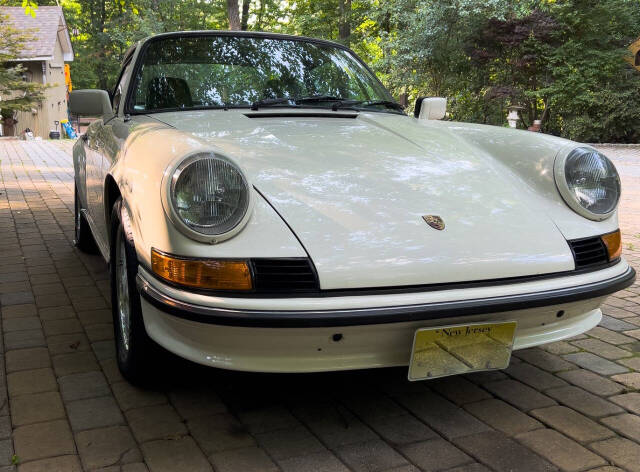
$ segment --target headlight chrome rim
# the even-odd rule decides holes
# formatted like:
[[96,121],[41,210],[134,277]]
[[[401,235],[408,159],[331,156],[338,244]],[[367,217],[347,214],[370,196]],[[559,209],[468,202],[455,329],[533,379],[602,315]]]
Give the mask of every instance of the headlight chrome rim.
[[[612,162],[602,153],[593,147],[583,145],[579,146],[573,145],[562,150],[555,159],[554,170],[554,177],[556,186],[566,204],[574,211],[578,214],[588,219],[595,221],[602,221],[607,219],[616,213],[619,204],[621,193],[621,189],[619,175]],[[591,211],[580,203],[575,193],[571,188],[567,179],[566,165],[567,161],[572,154],[580,150],[592,153],[597,153],[609,162],[612,166],[618,183],[616,201],[611,210],[604,213],[598,213]]]
[[[194,240],[211,244],[215,244],[231,238],[241,231],[249,220],[253,208],[254,198],[251,187],[245,174],[239,166],[231,159],[217,152],[209,150],[200,150],[188,154],[175,162],[165,172],[161,189],[163,206],[167,215],[177,228],[186,236]],[[207,234],[199,231],[185,222],[178,212],[174,204],[174,189],[182,173],[192,164],[205,159],[215,159],[231,166],[239,175],[246,190],[246,200],[242,217],[238,218],[230,228],[223,232]]]

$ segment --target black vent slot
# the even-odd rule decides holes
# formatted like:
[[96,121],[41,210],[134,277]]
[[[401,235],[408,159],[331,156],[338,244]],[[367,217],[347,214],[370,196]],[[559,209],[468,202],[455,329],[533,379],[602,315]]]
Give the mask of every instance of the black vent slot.
[[257,112],[255,113],[245,113],[245,116],[249,118],[301,118],[329,118],[354,119],[358,117],[358,114],[354,113],[323,112]]
[[608,253],[605,245],[600,237],[593,237],[584,239],[569,241],[569,244],[573,253],[575,262],[576,269],[594,266],[608,263]]
[[319,290],[319,285],[311,263],[307,258],[287,258],[277,259],[259,258],[252,260],[254,275],[255,288],[257,292],[306,292]]

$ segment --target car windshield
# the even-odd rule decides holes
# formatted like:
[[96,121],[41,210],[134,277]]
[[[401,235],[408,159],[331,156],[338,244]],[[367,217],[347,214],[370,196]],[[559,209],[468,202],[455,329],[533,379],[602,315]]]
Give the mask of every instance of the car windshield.
[[151,41],[144,50],[134,83],[129,104],[134,113],[187,109],[281,106],[361,109],[398,112],[398,105],[374,75],[349,51],[325,43],[267,37],[252,37],[216,35],[194,35],[162,38]]

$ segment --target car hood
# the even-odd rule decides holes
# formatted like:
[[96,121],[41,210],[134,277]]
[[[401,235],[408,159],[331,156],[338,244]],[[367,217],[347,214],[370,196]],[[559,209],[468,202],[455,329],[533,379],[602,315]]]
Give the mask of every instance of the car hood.
[[[300,241],[314,262],[323,289],[336,289],[417,285],[505,278],[565,271],[574,269],[573,258],[565,239],[536,200],[537,196],[516,176],[485,151],[474,147],[450,130],[429,126],[412,118],[385,113],[326,112],[326,116],[311,116],[275,109],[256,113],[235,110],[167,113],[153,116],[164,122],[207,141],[239,162],[257,191],[275,208]],[[434,229],[425,222],[425,215],[439,216],[445,223],[444,230]]]

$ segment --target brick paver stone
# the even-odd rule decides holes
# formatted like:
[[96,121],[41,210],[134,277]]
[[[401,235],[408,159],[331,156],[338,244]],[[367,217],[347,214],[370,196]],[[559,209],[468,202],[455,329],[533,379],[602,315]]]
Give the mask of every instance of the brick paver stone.
[[599,417],[611,415],[622,412],[621,408],[601,398],[591,394],[577,387],[571,386],[548,390],[546,393],[565,405],[589,416],[595,417]]
[[166,404],[134,409],[125,412],[126,418],[137,441],[141,443],[151,440],[158,439],[174,439],[183,436],[187,434],[187,430],[185,425],[171,405]]
[[355,395],[350,395],[342,399],[342,403],[360,418],[365,421],[372,418],[403,415],[407,412],[390,398],[381,393],[362,393],[358,391]]
[[89,372],[69,375],[59,378],[60,391],[64,401],[68,402],[72,401],[110,395],[110,389],[103,374],[98,371]]
[[65,413],[60,394],[57,392],[48,392],[24,395],[11,398],[10,403],[10,407],[12,415],[12,421],[15,426],[23,425],[53,420],[65,418]]
[[508,404],[498,399],[489,399],[482,401],[465,405],[465,409],[482,421],[506,434],[511,436],[532,430],[544,427],[540,422]]
[[[52,336],[46,339],[51,356],[56,356],[60,354],[71,354],[79,352],[85,352],[90,350],[90,344],[84,333],[76,333],[72,334],[67,334]],[[62,373],[58,375],[68,375]]]
[[561,357],[555,355],[544,351],[538,348],[516,351],[513,354],[521,359],[542,369],[551,372],[556,372],[568,370],[575,368],[575,366]]
[[100,370],[93,354],[89,352],[76,352],[74,353],[57,355],[53,357],[53,363],[55,372],[59,376],[71,375],[72,374]]
[[558,432],[550,429],[543,429],[520,434],[517,439],[531,449],[557,466],[564,471],[575,472],[598,466],[605,465],[606,461],[592,452]]
[[[599,325],[614,331],[624,331],[634,329],[635,326],[631,324],[621,320],[605,315],[603,315],[603,318]],[[607,301],[611,302],[611,298]]]
[[612,463],[626,469],[631,472],[636,472],[640,471],[640,445],[637,444],[627,439],[621,438],[613,438],[603,441],[594,443],[590,446],[594,451],[607,459]]
[[607,378],[585,369],[579,369],[558,373],[557,375],[567,381],[598,396],[608,396],[620,393],[625,390],[624,386],[618,383],[612,381]]
[[74,455],[67,455],[65,456],[61,456],[24,463],[20,463],[18,467],[18,472],[82,472],[82,467],[79,458]]
[[304,427],[300,426],[293,428],[273,431],[257,434],[256,439],[259,445],[275,460],[281,460],[293,457],[321,452],[327,449]]
[[526,411],[547,406],[555,405],[557,403],[547,396],[524,384],[514,380],[503,380],[486,384],[486,388],[500,398],[522,410]]
[[589,335],[606,342],[610,344],[619,345],[627,344],[633,342],[633,338],[624,335],[615,331],[609,330],[600,326],[598,326],[589,331]]
[[32,348],[30,349],[20,349],[7,352],[5,360],[6,360],[6,368],[8,373],[24,370],[29,370],[49,367],[51,364],[48,351],[46,348]]
[[510,366],[506,371],[508,374],[521,382],[526,384],[538,390],[543,391],[547,389],[566,385],[566,382],[558,377],[525,362],[521,362],[521,363]]
[[56,379],[51,368],[28,370],[15,372],[7,375],[8,390],[10,396],[14,396],[53,391],[58,389]]
[[405,415],[401,416],[392,416],[373,418],[367,421],[368,426],[384,439],[394,445],[406,444],[436,438],[438,435],[431,429],[411,415]]
[[387,444],[380,440],[371,441],[343,446],[335,450],[336,455],[355,472],[363,472],[375,470],[384,470],[409,465],[406,459]]
[[73,401],[66,404],[70,424],[74,431],[78,431],[115,425],[124,423],[124,419],[120,410],[112,397],[106,396],[97,398]]
[[587,443],[608,438],[615,435],[613,432],[592,420],[569,408],[562,406],[554,406],[550,407],[531,411],[531,414],[549,426],[557,430],[573,439],[583,443]]
[[199,389],[188,390],[180,389],[169,394],[170,401],[183,419],[189,419],[226,412],[227,408],[213,391],[209,390],[197,390]]
[[443,470],[466,464],[473,462],[471,457],[450,443],[439,438],[431,440],[407,445],[400,448],[401,451],[410,461],[426,471]]
[[76,434],[76,442],[84,467],[88,469],[118,465],[139,461],[143,458],[129,430],[126,426],[115,426],[113,427],[103,428],[80,432]]
[[3,332],[21,331],[26,330],[38,329],[41,327],[39,318],[35,317],[23,317],[19,318],[6,319],[2,321]]
[[377,435],[367,426],[349,412],[335,408],[327,411],[319,418],[309,421],[305,421],[306,426],[326,445],[330,448],[335,448],[344,445],[352,444],[369,440],[373,440],[377,439]]
[[640,416],[627,413],[601,419],[602,423],[622,435],[640,444]]
[[122,382],[111,385],[114,393],[115,397],[123,411],[126,411],[131,409],[167,403],[167,398],[164,394],[150,390],[144,390],[134,386],[127,382]]
[[[160,440],[148,442],[141,446],[145,461],[149,466],[150,470],[154,472],[173,472],[177,471],[202,472],[212,472],[211,466],[191,437],[185,437],[177,440]],[[229,468],[225,469],[222,465],[225,461],[220,461],[219,465],[216,465],[217,472],[230,472],[234,471],[252,470],[249,468],[241,468],[237,469]],[[241,464],[243,467],[247,464],[246,462]],[[242,454],[240,454],[240,460],[242,460]]]
[[46,346],[44,335],[41,329],[34,330],[29,330],[6,333],[4,337],[5,350],[9,350]]
[[591,338],[574,341],[574,345],[592,353],[610,360],[615,360],[631,356],[632,354],[624,350],[600,340]]
[[490,431],[454,439],[456,445],[491,468],[499,472],[510,472],[516,470],[520,470],[530,472],[546,472],[557,470],[552,464],[532,452],[512,439],[497,431]]
[[459,407],[439,396],[429,392],[422,394],[408,394],[397,399],[415,415],[433,429],[449,439],[460,436],[488,430],[488,426],[481,422],[471,415]]
[[640,392],[632,392],[608,398],[613,402],[619,405],[637,415],[640,415]]
[[[298,472],[303,471],[326,472],[349,472],[349,469],[335,456],[331,452],[326,452],[316,453],[283,460],[277,461],[283,472]],[[397,472],[403,472],[401,467]],[[408,470],[405,472],[413,472]]]
[[632,373],[620,374],[610,377],[614,380],[621,383],[626,385],[630,388],[636,390],[640,390],[640,372],[630,372]]
[[450,401],[458,405],[461,405],[486,399],[491,398],[490,394],[484,390],[476,386],[471,382],[462,376],[451,376],[433,382],[429,382],[429,388],[439,393]]
[[228,413],[223,413],[216,415],[203,417],[190,420],[187,423],[188,430],[205,454],[209,455],[215,452],[220,452],[226,450],[244,448],[255,445],[255,440],[246,430],[244,426]]
[[593,371],[599,374],[607,376],[621,373],[628,372],[628,369],[614,362],[607,360],[592,353],[584,352],[575,353],[564,355],[564,358],[582,367]]
[[66,420],[59,420],[50,422],[17,427],[13,432],[13,436],[15,449],[15,453],[22,463],[33,460],[69,454],[75,454],[75,447],[72,435]]
[[38,310],[34,304],[25,304],[23,305],[16,305],[4,307],[0,309],[1,316],[3,320],[13,318],[34,316],[38,314]]

